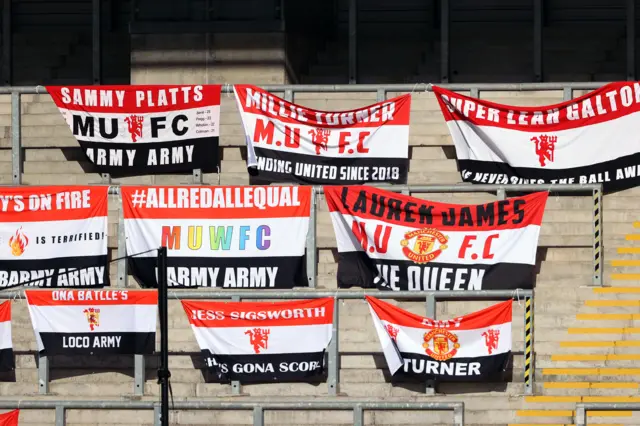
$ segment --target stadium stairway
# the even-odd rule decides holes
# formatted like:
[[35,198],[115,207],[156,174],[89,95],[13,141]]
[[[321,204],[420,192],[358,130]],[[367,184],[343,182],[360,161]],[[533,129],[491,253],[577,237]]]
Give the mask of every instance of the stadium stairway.
[[[634,355],[635,346],[624,346],[633,341],[635,317],[606,318],[601,315],[634,313],[638,304],[611,306],[605,301],[636,301],[637,295],[616,288],[633,288],[634,281],[612,281],[613,274],[623,273],[622,265],[606,264],[605,283],[612,288],[592,288],[592,198],[588,196],[552,196],[548,201],[540,237],[534,310],[536,374],[535,397],[524,397],[523,368],[523,305],[514,301],[514,360],[505,382],[476,384],[440,384],[436,396],[427,396],[421,383],[391,383],[365,303],[361,301],[345,301],[341,306],[340,328],[341,398],[426,401],[466,401],[466,425],[479,426],[518,424],[572,424],[576,397],[629,397],[638,393],[626,371],[609,369],[633,368],[634,359],[610,358],[566,359],[566,355]],[[15,382],[0,382],[0,399],[157,399],[156,357],[148,357],[145,397],[133,397],[133,357],[98,358],[52,358],[50,396],[38,396],[35,342],[25,301],[14,302],[13,331],[16,360]],[[23,95],[22,132],[24,151],[23,183],[28,184],[95,184],[101,179],[84,159],[71,133],[47,95]],[[243,395],[233,396],[229,385],[207,383],[197,345],[178,300],[170,301],[170,363],[173,394],[176,400],[213,399],[287,399],[328,398],[326,384],[270,384],[242,386]],[[410,140],[411,163],[408,181],[412,184],[460,184],[453,147],[433,94],[415,91],[413,95]],[[220,174],[207,174],[204,181],[210,184],[249,184],[242,131],[233,97],[222,95]],[[638,208],[638,188],[604,197],[604,257],[609,260],[632,260],[634,252],[617,250],[634,244],[627,237]],[[318,288],[336,289],[336,243],[325,201],[318,199]],[[151,412],[118,412],[106,413],[72,409],[66,419],[70,426],[151,424]],[[350,425],[350,412],[278,412],[266,412],[266,424],[291,425]],[[350,109],[375,102],[375,94],[295,94],[295,102],[318,109],[333,110]],[[371,412],[366,414],[367,425],[446,424],[451,421],[451,413]],[[182,411],[174,414],[172,425],[216,424],[251,424],[251,413]],[[0,96],[0,183],[11,184],[10,104],[8,96]],[[546,105],[562,100],[562,91],[552,92],[481,92],[481,97],[504,103],[524,105]],[[437,318],[444,319],[478,310],[491,302],[442,302],[437,305]],[[496,199],[490,193],[413,194],[439,201],[473,203]],[[137,178],[114,179],[114,183],[175,184],[189,182],[190,176],[169,175]],[[53,424],[53,411],[23,411],[21,425]],[[109,245],[115,254],[117,227],[115,198],[110,201]],[[640,424],[637,414],[613,418],[600,414],[595,423]],[[582,327],[614,327],[618,330],[603,334],[571,332]],[[401,302],[404,308],[424,315],[424,302]],[[610,346],[578,347],[576,342],[605,342]],[[536,399],[567,396],[572,401]],[[115,284],[115,265],[110,273]],[[132,276],[129,285],[137,287]]]
[[[593,297],[587,299],[574,319],[568,324],[565,338],[560,341],[551,357],[537,362],[536,367],[542,370],[542,395],[524,397],[529,408],[517,411],[517,415],[530,423],[515,423],[509,426],[538,425],[559,422],[566,424],[574,415],[572,408],[578,402],[599,403],[640,402],[640,393],[637,381],[640,370],[637,366],[640,359],[640,343],[638,339],[640,315],[640,289],[632,282],[640,278],[634,269],[640,262],[634,257],[640,251],[634,244],[640,234],[627,234],[623,244],[616,249],[616,255],[610,258],[610,280],[613,287],[593,287]],[[626,423],[638,415],[632,412],[607,411],[594,413],[599,418],[597,425],[603,420],[614,422],[624,419]],[[633,228],[640,228],[640,222],[633,222]]]

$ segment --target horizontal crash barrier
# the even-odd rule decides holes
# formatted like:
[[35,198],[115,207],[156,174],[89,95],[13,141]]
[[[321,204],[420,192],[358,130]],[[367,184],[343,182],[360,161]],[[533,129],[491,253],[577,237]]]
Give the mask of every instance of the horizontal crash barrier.
[[595,412],[596,417],[598,411],[640,411],[640,403],[580,403],[576,405],[576,409],[575,416],[576,426],[587,426],[587,415],[588,411]]
[[[602,286],[603,278],[603,232],[602,225],[603,193],[601,184],[589,184],[581,185],[573,184],[537,185],[533,184],[519,185],[483,185],[460,184],[456,185],[378,185],[374,187],[406,195],[418,193],[461,193],[484,192],[496,192],[499,199],[505,199],[507,192],[532,192],[547,191],[561,193],[588,193],[584,196],[591,196],[593,201],[592,206],[592,228],[593,270],[592,281],[593,285]],[[317,196],[323,193],[323,186],[314,186],[312,192],[312,199],[309,226],[306,243],[306,268],[309,287],[316,288],[317,284],[318,254],[317,245],[317,215],[318,209]],[[128,276],[126,254],[126,240],[124,232],[118,232],[118,252],[117,279],[115,286],[122,287],[128,287]],[[118,230],[124,229],[124,217],[121,198],[119,199],[118,214]],[[120,195],[118,187],[114,186],[109,192],[113,195]]]
[[[524,375],[525,393],[529,395],[533,393],[534,375],[533,349],[534,341],[533,312],[533,290],[434,291],[400,291],[396,292],[382,291],[279,291],[267,290],[258,292],[252,291],[169,291],[168,300],[186,299],[207,300],[230,300],[234,301],[251,300],[273,300],[334,298],[332,336],[327,352],[327,375],[328,395],[337,396],[340,391],[339,340],[340,300],[363,300],[366,295],[382,299],[396,299],[425,300],[426,316],[436,320],[436,301],[492,300],[508,300],[512,299],[523,300],[525,305],[524,320],[525,364]],[[38,354],[38,385],[40,394],[49,394],[50,372],[49,358],[45,355]],[[145,380],[145,359],[143,355],[134,355],[134,395],[143,395]],[[0,299],[24,299],[24,291],[0,291]],[[241,395],[241,384],[236,381],[231,382],[232,394]],[[435,394],[435,383],[426,383],[426,394]]]
[[[507,192],[526,192],[545,191],[569,193],[586,193],[592,197],[591,205],[593,222],[592,242],[593,250],[593,285],[602,285],[603,258],[602,241],[602,185],[485,185],[458,184],[454,185],[411,185],[377,186],[381,188],[408,195],[417,193],[478,192],[496,192],[499,198],[505,198]],[[412,92],[416,90],[432,91],[430,85],[354,85],[274,85],[262,86],[267,91],[283,93],[285,99],[292,101],[295,93],[315,93],[364,92],[375,93],[378,101],[384,100],[389,92]],[[11,94],[11,136],[13,185],[22,184],[22,168],[24,153],[21,137],[21,94],[47,94],[44,86],[30,87],[10,87],[0,88],[0,94]],[[588,90],[600,87],[602,83],[533,83],[529,84],[448,84],[441,87],[456,91],[467,91],[475,98],[482,91],[513,91],[562,90],[564,99],[568,100],[572,98],[574,90]],[[322,187],[315,187],[311,213],[310,228],[307,237],[307,268],[309,287],[315,289],[317,282],[318,253],[316,243],[317,195],[322,194]],[[117,277],[113,287],[128,288],[127,278],[126,243],[124,232],[122,202],[119,206],[118,234]],[[533,387],[533,341],[532,326],[533,300],[530,292],[528,303],[530,329],[529,340],[525,339],[525,352],[530,352],[526,359],[525,376],[526,392],[531,394]],[[141,396],[144,392],[144,356],[135,356],[135,368],[134,393]],[[39,392],[45,394],[49,393],[49,366],[47,358],[42,356],[39,365]],[[329,381],[329,394],[336,394],[339,387],[338,366],[334,365],[333,384]],[[429,292],[411,292],[406,298],[428,298]],[[459,300],[474,299],[473,292],[464,292],[454,297]],[[193,170],[193,184],[202,183],[201,170]],[[433,293],[433,301],[445,299],[448,292]],[[242,293],[228,292],[222,298],[241,297]],[[230,85],[223,85],[222,93],[232,93],[234,88]],[[271,298],[268,292],[261,292],[251,298]],[[322,293],[309,293],[297,298],[322,297],[317,295]],[[102,175],[102,182],[108,185],[111,181],[110,175]],[[119,187],[111,186],[110,194],[119,195]],[[393,292],[388,298],[402,298],[398,292]],[[175,292],[182,298],[188,297],[189,292]],[[206,298],[215,298],[216,292],[207,293]],[[355,298],[363,297],[361,291]],[[528,323],[525,317],[525,332]],[[292,299],[291,292],[285,294]],[[499,297],[509,298],[513,296],[508,295]],[[336,346],[334,357],[338,353]],[[330,293],[332,298],[337,293]]]
[[[496,192],[498,199],[505,199],[507,192],[536,192],[545,191],[559,193],[586,193],[592,197],[591,209],[592,219],[592,285],[602,286],[603,280],[602,274],[604,261],[602,217],[603,203],[602,184],[587,184],[583,185],[569,184],[537,185],[533,184],[523,185],[475,185],[466,183],[456,185],[379,185],[374,187],[394,192],[409,195],[419,193],[459,193]],[[309,228],[306,241],[306,264],[307,278],[310,288],[317,288],[318,255],[317,238],[317,217],[318,209],[317,196],[323,193],[323,187],[316,186],[312,188],[312,199],[310,213]],[[109,194],[118,196],[117,259],[117,277],[113,287],[128,288],[128,266],[127,255],[135,255],[126,252],[126,237],[124,231],[124,213],[119,186],[109,186]]]
[[[593,236],[592,240],[593,254],[593,285],[603,286],[602,270],[603,272],[602,222],[603,196],[601,184],[587,184],[583,185],[571,184],[559,184],[549,185],[541,184],[505,185],[468,184],[464,183],[456,185],[397,185],[389,186],[377,185],[375,187],[406,195],[418,193],[449,193],[496,192],[498,199],[502,200],[506,198],[507,192],[516,192],[524,193],[544,191],[560,193],[588,193],[584,196],[591,195],[593,200],[592,219]],[[310,228],[307,239],[307,253],[311,253],[317,256],[315,248],[316,231],[315,224],[317,220],[317,202],[315,195],[323,193],[323,187],[314,187],[314,198],[311,209]],[[309,275],[310,287],[316,287],[316,276],[307,270]],[[311,260],[307,258],[307,268],[316,267],[317,263],[316,259]]]
[[[364,426],[364,410],[424,411],[453,411],[453,426],[464,426],[464,402],[408,402],[404,403],[384,402],[334,401],[262,402],[183,401],[172,403],[170,407],[171,411],[188,410],[240,410],[253,412],[253,426],[264,426],[264,410],[285,410],[290,411],[313,410],[349,410],[353,412],[353,426]],[[154,426],[160,426],[160,404],[152,401],[61,401],[50,400],[46,401],[0,401],[0,409],[42,410],[55,409],[55,426],[66,426],[66,410],[78,409],[83,410],[154,410]]]
[[[417,91],[432,91],[432,85],[428,83],[419,84],[395,84],[383,85],[361,84],[326,85],[265,85],[261,86],[264,90],[277,93],[282,93],[285,100],[293,102],[295,93],[376,93],[376,102],[386,101],[388,92],[400,92],[411,93]],[[573,90],[592,90],[600,87],[605,83],[589,82],[583,83],[533,83],[511,84],[442,84],[438,86],[453,91],[468,91],[472,97],[479,97],[479,92],[504,91],[563,91],[563,101],[573,99]],[[11,137],[12,159],[12,183],[18,185],[22,183],[22,167],[24,154],[21,141],[21,94],[47,94],[46,88],[42,86],[21,87],[17,86],[9,87],[0,87],[0,94],[11,94]],[[193,184],[202,184],[202,171],[195,168],[192,172]],[[224,84],[221,89],[222,93],[233,94],[233,85]],[[101,173],[102,183],[111,183],[111,176],[106,173]]]
[[[602,185],[596,185],[475,185],[463,184],[455,185],[378,186],[381,188],[409,195],[413,193],[480,192],[497,192],[499,197],[505,197],[506,191],[515,192],[530,192],[550,190],[556,192],[592,192],[593,201],[593,285],[602,285],[603,256],[602,245]],[[398,84],[394,85],[268,85],[261,87],[267,91],[283,93],[286,100],[293,101],[294,93],[376,93],[377,102],[385,100],[388,92],[413,92],[417,90],[432,91],[431,84],[415,85]],[[472,97],[478,97],[480,92],[503,91],[517,91],[562,90],[564,100],[572,99],[574,90],[586,90],[599,88],[603,83],[526,83],[522,84],[448,84],[440,86],[451,91],[469,91]],[[13,184],[19,186],[22,182],[23,148],[21,138],[21,94],[47,94],[46,88],[42,86],[32,87],[8,87],[0,88],[0,94],[11,94],[11,136]],[[309,286],[315,289],[317,281],[317,250],[315,249],[317,204],[314,196],[311,213],[310,228],[307,238],[307,266]],[[125,287],[127,279],[126,268],[127,262],[123,260],[118,263],[117,285]],[[118,241],[119,257],[124,257],[125,236],[119,232]],[[193,184],[202,184],[202,171],[196,168],[193,172]],[[222,88],[222,93],[233,94],[233,85],[225,84]],[[102,183],[111,184],[111,177],[107,174],[102,174]],[[123,225],[122,211],[120,207],[119,230]],[[322,193],[322,188],[316,188],[314,194]]]

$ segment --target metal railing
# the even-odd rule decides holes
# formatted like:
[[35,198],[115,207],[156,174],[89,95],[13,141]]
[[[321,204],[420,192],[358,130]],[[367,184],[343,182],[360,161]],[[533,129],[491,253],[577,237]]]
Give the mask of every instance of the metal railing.
[[[464,402],[390,402],[382,401],[378,402],[364,401],[314,401],[282,402],[263,402],[185,401],[173,402],[170,407],[171,411],[194,410],[224,410],[251,411],[253,415],[253,426],[264,426],[264,412],[268,410],[295,411],[321,410],[326,411],[353,411],[353,426],[364,426],[364,410],[422,411],[453,411],[453,426],[464,426]],[[12,401],[0,400],[0,409],[15,409],[34,410],[55,409],[55,426],[66,426],[66,411],[74,409],[85,410],[154,410],[154,426],[160,426],[160,404],[152,401],[90,401],[82,400],[78,401],[60,400],[32,401]]]
[[[507,191],[516,192],[530,192],[544,190],[559,192],[590,192],[593,200],[592,216],[593,220],[593,285],[602,285],[603,256],[602,243],[602,185],[483,185],[459,184],[455,185],[397,185],[380,187],[405,194],[417,193],[472,192],[496,192],[501,200],[505,197]],[[263,85],[264,89],[273,92],[283,93],[286,100],[293,101],[295,93],[308,93],[363,92],[376,93],[376,101],[386,100],[388,92],[402,92],[431,91],[431,84],[407,84],[371,85],[345,84],[347,85]],[[589,82],[591,83],[535,83],[513,84],[443,84],[442,87],[457,91],[469,91],[471,96],[478,97],[480,92],[491,91],[532,91],[547,90],[562,91],[564,100],[572,99],[574,90],[590,90],[598,88],[606,83]],[[33,87],[0,87],[0,94],[11,94],[11,136],[13,185],[20,185],[22,181],[23,148],[21,138],[21,94],[47,94],[43,85]],[[313,199],[309,232],[307,238],[307,266],[309,287],[315,288],[317,281],[317,249],[316,244],[317,194],[322,193],[322,187],[315,187],[313,193]],[[532,296],[528,294],[530,331],[528,338],[531,346],[529,357],[525,357],[525,388],[527,393],[532,393],[533,385],[533,351]],[[144,356],[136,356],[134,393],[141,396],[144,392]],[[49,365],[47,357],[41,357],[39,367],[40,393],[49,393]],[[127,287],[127,260],[119,260],[117,266],[117,276],[116,287]],[[447,297],[447,292],[412,292],[406,297],[411,298],[424,297],[428,299],[432,293],[433,300]],[[118,232],[118,257],[124,257],[126,253],[126,240],[123,232]],[[475,299],[474,292],[462,292],[455,295],[456,299]],[[193,184],[202,183],[202,173],[197,168],[193,173]],[[119,231],[123,229],[123,214],[121,201],[119,207]],[[335,394],[339,385],[338,378],[338,369],[334,372],[335,384],[333,393],[330,386],[330,394]],[[234,88],[230,85],[223,85],[222,93],[232,93]],[[102,175],[103,183],[110,183],[112,178],[108,175]],[[388,297],[401,298],[403,292],[393,292]],[[269,298],[268,292],[261,292],[258,298]],[[207,298],[214,298],[215,292],[207,292]],[[219,298],[231,298],[233,294],[227,293]],[[113,187],[111,193],[119,194],[118,187]],[[187,292],[180,292],[181,297],[186,297]],[[295,291],[296,296],[304,293]],[[525,334],[528,325],[525,321]],[[527,380],[527,370],[530,374]]]
[[[602,185],[479,185],[463,184],[461,185],[396,185],[385,188],[393,191],[408,194],[412,192],[488,192],[495,191],[504,199],[506,191],[532,192],[542,190],[551,190],[557,192],[593,192],[593,285],[602,285],[603,256],[602,243]],[[413,92],[417,90],[432,91],[431,84],[419,84],[361,85],[356,84],[334,85],[262,85],[265,90],[284,93],[284,98],[293,102],[295,93],[375,92],[377,101],[385,100],[388,92]],[[47,94],[44,86],[32,87],[0,87],[0,94],[11,94],[11,135],[13,184],[18,185],[22,184],[22,174],[23,152],[21,140],[21,94]],[[573,90],[585,90],[597,88],[606,83],[533,83],[511,84],[450,84],[442,86],[450,90],[470,91],[472,97],[478,97],[481,91],[506,91],[562,90],[564,100],[572,99]],[[313,194],[310,228],[307,238],[307,268],[310,287],[316,288],[317,270],[315,239],[316,235],[316,201],[315,194],[321,193],[322,188],[316,188]],[[123,287],[127,285],[127,274],[126,261],[118,262],[117,284]],[[118,240],[118,249],[119,257],[124,257],[125,236],[119,231]],[[194,184],[202,184],[202,174],[200,168],[192,171]],[[222,88],[223,93],[233,94],[233,85],[225,84]],[[120,202],[119,211],[119,229],[123,229],[122,207]],[[111,177],[107,174],[102,174],[103,183],[111,183]]]
[[[531,192],[546,191],[562,193],[590,193],[593,201],[591,210],[592,216],[592,235],[593,263],[592,284],[598,286],[603,286],[603,257],[602,236],[603,232],[602,227],[603,194],[601,184],[534,184],[512,185],[495,185],[462,183],[455,185],[403,185],[375,186],[391,191],[409,195],[413,193],[448,193],[497,192],[497,199],[504,200],[507,192]],[[323,194],[323,187],[314,187],[310,226],[307,249],[308,254],[315,245],[310,242],[315,242],[316,234],[315,228],[317,204],[315,194]],[[310,288],[316,286],[315,277],[309,273]]]
[[[432,91],[432,85],[428,83],[419,83],[417,84],[391,84],[385,85],[363,84],[311,85],[261,85],[263,89],[276,93],[282,93],[284,98],[288,101],[293,102],[295,93],[376,93],[376,102],[386,100],[388,92],[401,92]],[[607,83],[601,82],[586,82],[582,83],[552,83],[470,84],[443,84],[439,86],[455,91],[469,91],[472,97],[478,97],[480,92],[489,91],[529,91],[548,90],[563,91],[563,99],[568,100],[572,98],[573,90],[590,90],[598,88]],[[42,86],[33,86],[27,87],[15,86],[0,87],[0,94],[11,94],[11,136],[12,158],[12,182],[19,185],[22,181],[22,166],[23,156],[21,140],[21,94],[47,94],[46,88]],[[203,183],[202,169],[193,169],[192,174],[193,183],[198,184]],[[222,86],[222,93],[233,94],[233,85],[226,84]],[[111,183],[111,176],[104,172],[101,177],[103,183]]]
[[[340,353],[339,348],[340,300],[358,299],[363,301],[365,294],[382,299],[421,299],[426,301],[426,317],[436,319],[436,301],[453,300],[495,300],[524,299],[525,307],[523,334],[525,345],[525,369],[524,374],[525,394],[533,394],[535,369],[533,354],[534,333],[533,320],[533,290],[434,291],[400,291],[396,292],[382,291],[298,291],[267,290],[258,292],[252,291],[211,291],[205,290],[195,291],[169,291],[169,300],[190,299],[219,299],[236,301],[256,299],[264,300],[277,299],[310,299],[328,297],[334,298],[333,327],[331,341],[327,350],[327,383],[329,396],[337,396],[340,392]],[[50,364],[47,356],[40,352],[38,366],[38,386],[40,394],[49,394],[50,374]],[[134,355],[134,395],[143,395],[145,380],[145,355]],[[0,291],[0,299],[11,299],[24,298],[24,291]],[[241,395],[241,384],[234,380],[231,384],[231,394]],[[431,394],[435,393],[435,383],[427,383],[426,393]]]
[[576,426],[587,426],[587,413],[590,411],[640,411],[640,403],[578,403],[576,406],[575,418]]
[[[592,284],[596,286],[603,286],[604,253],[603,246],[603,193],[601,184],[559,184],[487,185],[462,183],[455,185],[379,185],[375,187],[406,195],[414,193],[452,193],[496,192],[498,199],[502,200],[506,198],[507,192],[528,192],[549,191],[561,193],[590,193],[592,200],[591,208],[592,220]],[[312,200],[310,208],[310,219],[306,242],[306,267],[308,284],[310,288],[317,288],[317,268],[318,264],[317,239],[317,196],[323,193],[323,187],[317,186],[312,188]],[[120,259],[117,264],[117,280],[115,286],[120,287],[128,287],[128,266],[126,258],[126,236],[120,230],[124,230],[124,216],[121,199],[118,199],[118,224],[117,255]],[[110,194],[120,196],[119,187],[110,187]]]
[[[379,185],[375,187],[410,196],[413,193],[453,193],[495,192],[500,200],[506,199],[507,192],[532,192],[545,191],[563,193],[590,193],[592,200],[591,210],[592,218],[592,284],[596,286],[603,286],[603,267],[604,261],[602,217],[603,203],[602,184],[552,184],[492,185],[463,183],[455,185]],[[306,267],[308,284],[310,288],[317,288],[317,267],[318,263],[317,240],[317,196],[323,193],[323,186],[314,186],[312,190],[312,200],[310,208],[310,218],[306,244]],[[119,232],[124,229],[124,216],[121,197],[118,201],[118,222],[117,257],[121,259],[117,264],[117,279],[114,287],[128,287],[128,276],[126,244],[126,237],[124,232]],[[111,186],[108,194],[121,196],[119,187]]]

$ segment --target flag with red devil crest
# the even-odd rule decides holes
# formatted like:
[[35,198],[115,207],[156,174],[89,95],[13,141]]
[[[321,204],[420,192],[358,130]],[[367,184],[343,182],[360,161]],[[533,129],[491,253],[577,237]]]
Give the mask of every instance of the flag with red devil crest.
[[218,162],[218,147],[221,85],[184,85],[154,86],[47,86],[48,91],[93,168],[95,172],[111,174],[116,177],[165,173],[191,173],[195,168],[205,172],[217,171]]
[[[235,85],[234,90],[246,136],[247,148],[247,165],[258,180],[266,181],[280,181],[313,184],[355,184],[369,182],[406,183],[409,165],[408,154],[409,126],[411,95],[407,94],[370,105],[361,105],[367,101],[357,102],[357,109],[342,111],[323,111],[311,109],[285,100],[257,87],[248,85]],[[342,102],[352,102],[351,98]]]
[[419,316],[391,304],[366,295],[374,324],[389,369],[392,375],[426,379],[436,379],[444,381],[472,381],[494,379],[507,367],[512,347],[511,324],[512,318],[512,300],[506,301],[468,315],[458,317],[448,320],[437,320]]
[[316,381],[325,375],[324,355],[332,334],[334,298],[321,298],[312,300],[273,302],[182,301],[182,304],[205,359],[205,367],[212,373],[214,381],[225,382],[236,380],[246,383],[304,381]]
[[438,101],[456,149],[459,168],[464,181],[481,184],[602,184],[605,191],[610,192],[634,187],[640,184],[640,134],[637,130],[640,124],[640,82],[625,81],[607,84],[580,97],[555,104],[534,106],[522,106],[508,105],[475,98],[434,86],[433,91]]

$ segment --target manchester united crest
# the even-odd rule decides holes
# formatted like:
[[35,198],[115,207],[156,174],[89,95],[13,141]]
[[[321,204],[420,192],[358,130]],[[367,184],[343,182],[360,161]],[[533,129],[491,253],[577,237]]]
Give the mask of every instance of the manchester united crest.
[[100,326],[100,309],[96,308],[88,308],[83,311],[86,317],[89,326],[91,331],[94,331],[96,327]]
[[[435,228],[423,228],[425,229],[416,230],[405,233],[404,238],[401,242],[402,250],[403,254],[409,259],[418,264],[428,263],[438,257],[447,247],[448,238]],[[436,243],[440,244],[436,247]]]
[[457,335],[454,334],[445,329],[438,328],[432,330],[429,332],[424,334],[424,339],[423,348],[425,348],[425,353],[435,360],[441,361],[445,361],[455,356],[460,346]]

